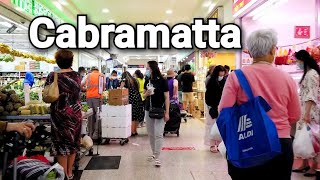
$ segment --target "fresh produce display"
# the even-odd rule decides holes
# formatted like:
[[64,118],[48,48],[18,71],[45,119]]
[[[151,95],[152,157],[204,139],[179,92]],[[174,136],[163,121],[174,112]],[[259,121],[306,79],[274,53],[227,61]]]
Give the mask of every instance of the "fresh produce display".
[[8,54],[3,54],[5,55],[0,55],[0,61],[9,62],[13,62],[14,61],[14,57]]
[[24,105],[24,100],[20,99],[20,98],[16,93],[14,90],[8,90],[2,89],[2,91],[0,93],[0,116],[6,116],[10,115],[14,116],[19,115],[19,113],[18,109]]
[[11,47],[6,44],[0,43],[0,53],[7,54],[11,56],[18,57],[22,57],[28,59],[28,58],[32,59],[36,61],[43,61],[51,64],[55,64],[55,60],[53,59],[48,58],[43,56],[30,53],[24,52],[17,50],[12,49]]
[[83,105],[82,106],[82,110],[83,112],[87,112],[90,108],[87,104]]
[[18,110],[19,114],[24,115],[43,115],[51,113],[49,112],[49,107],[50,105],[42,103],[39,101],[31,101],[25,106],[21,106]]
[[[39,100],[39,97],[38,93],[31,91],[30,94],[30,100],[33,100],[31,101],[35,100]],[[24,92],[22,91],[17,91],[17,93],[20,99],[24,99],[25,97]]]

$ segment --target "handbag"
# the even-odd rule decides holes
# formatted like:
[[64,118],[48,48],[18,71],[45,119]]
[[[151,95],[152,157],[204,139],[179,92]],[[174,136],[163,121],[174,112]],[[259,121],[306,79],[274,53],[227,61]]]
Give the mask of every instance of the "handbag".
[[150,104],[149,117],[153,119],[162,119],[164,118],[165,110],[162,108],[158,108],[152,107],[151,95],[150,97]]
[[260,96],[255,97],[245,76],[241,70],[236,70],[235,73],[239,81],[240,85],[245,92],[248,98],[248,101],[240,105],[235,104],[233,107],[224,108],[219,115],[217,122],[218,128],[227,149],[227,158],[230,163],[239,168],[248,168],[262,165],[281,153],[281,146],[276,127],[274,123],[267,114],[267,112],[272,109],[267,102]]
[[216,119],[218,116],[219,115],[218,110],[217,108],[212,108],[212,106],[209,110],[209,115],[210,115],[212,119]]
[[54,72],[54,79],[53,83],[52,83],[49,85],[45,86],[45,88],[43,90],[43,101],[46,103],[52,103],[58,100],[59,96],[58,78],[58,73]]

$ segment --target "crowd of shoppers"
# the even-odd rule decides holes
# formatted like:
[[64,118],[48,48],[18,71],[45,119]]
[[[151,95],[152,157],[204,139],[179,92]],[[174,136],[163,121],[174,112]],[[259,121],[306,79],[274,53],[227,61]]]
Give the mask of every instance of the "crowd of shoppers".
[[[119,81],[117,71],[113,71],[110,77],[105,77],[97,67],[92,67],[90,72],[87,76],[84,68],[80,67],[78,72],[73,71],[71,67],[73,62],[73,53],[68,50],[58,50],[55,55],[56,62],[60,69],[58,75],[59,99],[51,104],[51,116],[52,152],[56,157],[59,164],[63,167],[68,180],[73,178],[72,170],[76,154],[80,150],[81,124],[82,118],[80,96],[81,90],[85,90],[88,104],[94,111],[94,116],[89,121],[89,136],[95,139],[99,136],[99,125],[96,118],[97,109],[102,105],[102,91],[119,88],[129,88],[129,102],[132,106],[132,136],[138,135],[137,131],[138,123],[146,120],[147,128],[152,154],[146,159],[153,162],[156,167],[161,167],[160,154],[164,140],[163,136],[165,123],[169,120],[169,113],[170,101],[183,102],[183,107],[192,115],[194,103],[193,86],[195,78],[190,65],[185,65],[182,70],[177,73],[172,69],[168,69],[166,79],[162,76],[157,61],[148,61],[145,77],[140,70],[135,71],[133,76],[126,70]],[[228,161],[228,172],[232,179],[236,180],[251,179],[275,179],[290,180],[292,172],[304,173],[308,178],[320,173],[320,152],[311,159],[302,159],[301,166],[292,170],[294,159],[293,143],[295,134],[295,128],[299,128],[304,124],[320,126],[320,69],[318,64],[307,51],[301,50],[294,55],[297,61],[297,67],[304,72],[299,84],[300,92],[300,99],[298,93],[298,88],[295,82],[289,74],[272,65],[276,54],[277,34],[272,30],[259,30],[254,32],[248,37],[247,44],[249,52],[253,60],[253,65],[241,68],[255,96],[261,96],[271,107],[268,115],[276,127],[281,147],[281,153],[269,161],[258,166],[247,168],[240,168]],[[220,110],[247,102],[248,98],[241,86],[235,73],[230,73],[230,66],[215,65],[210,67],[205,81],[206,87],[205,100],[206,106],[205,135],[205,144],[209,146],[211,152],[218,152],[219,141],[210,139],[210,130],[217,120]],[[0,133],[15,131],[29,138],[35,128],[32,123],[14,123],[0,122]],[[54,82],[54,73],[49,73],[45,86]],[[152,116],[154,109],[162,113],[163,109],[163,115],[156,117]]]

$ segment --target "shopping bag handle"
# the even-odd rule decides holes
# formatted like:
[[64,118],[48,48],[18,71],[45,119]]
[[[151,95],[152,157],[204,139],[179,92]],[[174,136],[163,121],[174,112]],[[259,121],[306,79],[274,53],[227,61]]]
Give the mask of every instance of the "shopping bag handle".
[[247,96],[249,99],[250,100],[254,99],[254,96],[251,88],[242,70],[238,69],[239,70],[235,70],[235,73],[238,79],[240,85],[245,92]]

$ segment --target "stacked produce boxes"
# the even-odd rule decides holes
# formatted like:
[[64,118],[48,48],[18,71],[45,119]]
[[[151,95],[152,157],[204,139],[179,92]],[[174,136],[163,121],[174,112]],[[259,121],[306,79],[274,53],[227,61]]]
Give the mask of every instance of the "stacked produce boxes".
[[105,138],[111,138],[109,139],[116,138],[127,138],[131,136],[131,126],[132,120],[131,111],[131,105],[129,104],[130,105],[119,106],[103,105],[102,107],[102,111],[100,115],[101,119],[102,131],[102,137]]

